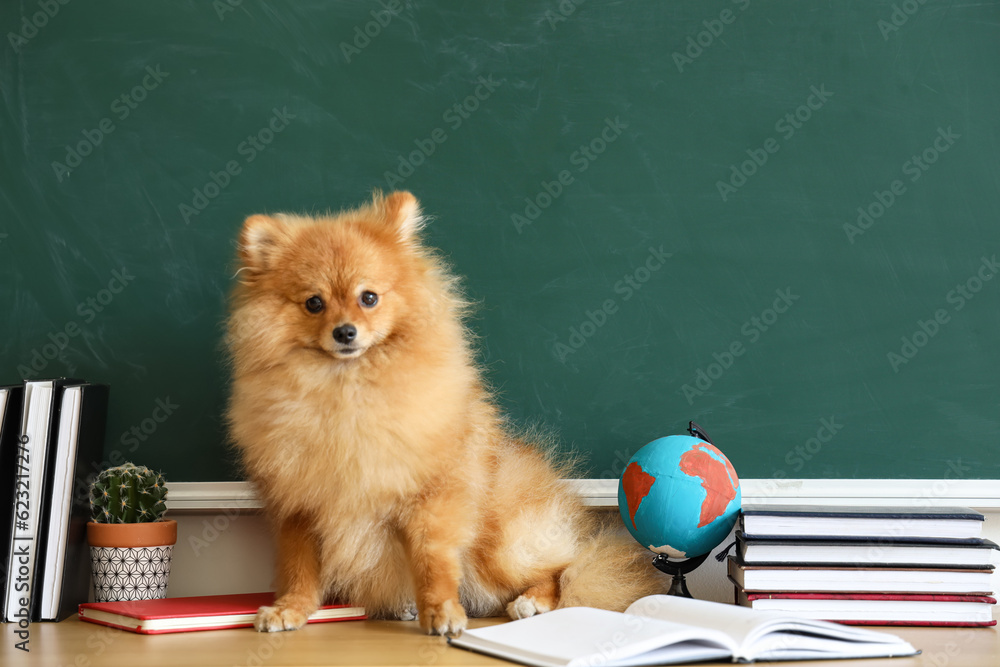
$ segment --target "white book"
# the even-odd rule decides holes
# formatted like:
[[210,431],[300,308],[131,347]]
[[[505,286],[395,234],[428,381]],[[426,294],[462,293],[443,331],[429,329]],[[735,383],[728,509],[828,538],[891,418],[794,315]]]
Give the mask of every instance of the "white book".
[[841,537],[856,538],[877,538],[914,539],[930,538],[947,539],[963,539],[980,537],[985,517],[982,513],[965,507],[901,507],[782,505],[763,505],[747,504],[742,507],[739,521],[742,532],[751,537],[785,537],[792,538],[815,537],[830,539]]
[[739,587],[749,591],[788,592],[870,592],[980,594],[994,593],[994,568],[990,566],[964,569],[954,568],[868,566],[781,565],[754,565],[741,563],[731,556],[728,561],[728,577]]
[[537,667],[581,667],[598,664],[613,667],[674,664],[710,660],[729,660],[739,662],[907,656],[918,653],[912,645],[891,634],[815,620],[801,619],[778,613],[761,612],[738,606],[655,594],[638,600],[623,613],[580,607],[561,609],[520,620],[489,627],[466,631],[460,636],[448,640],[452,645]]
[[843,540],[792,540],[788,539],[774,540],[746,538],[737,532],[737,553],[746,564],[774,564],[785,563],[808,564],[840,564],[861,565],[865,564],[906,565],[917,565],[927,567],[972,566],[988,566],[997,562],[999,553],[997,545],[990,540],[979,538],[964,540],[946,540],[910,542],[885,539],[872,543]]
[[53,455],[54,474],[49,494],[51,501],[47,538],[45,542],[46,555],[43,561],[46,565],[42,580],[40,617],[46,620],[54,618],[58,611],[69,527],[70,513],[69,509],[72,502],[73,486],[82,401],[83,386],[69,386],[63,391],[56,445]]

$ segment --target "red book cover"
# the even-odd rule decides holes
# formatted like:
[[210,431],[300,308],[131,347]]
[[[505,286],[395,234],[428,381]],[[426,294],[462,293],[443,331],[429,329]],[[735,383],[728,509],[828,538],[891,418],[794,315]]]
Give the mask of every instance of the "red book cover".
[[[89,603],[80,604],[78,613],[81,620],[143,634],[151,634],[251,627],[258,608],[274,603],[274,592],[202,596],[150,600]],[[344,620],[361,620],[366,618],[364,608],[342,604],[332,604],[323,606],[309,618],[308,623],[328,622]]]
[[[752,606],[753,601],[774,599],[797,600],[830,600],[872,602],[915,602],[915,609],[922,603],[973,603],[979,605],[994,605],[997,601],[994,597],[982,595],[874,593],[823,593],[745,592],[737,588],[737,604]],[[870,618],[824,618],[841,624],[858,625],[960,627],[989,627],[997,625],[997,620],[968,620],[948,621],[937,618],[922,620],[903,620],[888,618],[878,620]],[[823,617],[823,612],[816,612],[815,618]]]

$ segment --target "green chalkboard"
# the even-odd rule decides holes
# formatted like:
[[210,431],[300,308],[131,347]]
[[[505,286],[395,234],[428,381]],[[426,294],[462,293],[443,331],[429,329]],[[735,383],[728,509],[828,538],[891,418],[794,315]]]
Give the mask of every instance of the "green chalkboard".
[[365,200],[374,188],[412,190],[435,219],[427,238],[445,252],[479,306],[470,325],[481,338],[482,361],[505,409],[516,421],[554,429],[568,450],[583,453],[590,477],[614,477],[637,447],[699,421],[745,477],[866,478],[1000,478],[1000,279],[1000,5],[911,0],[851,3],[792,0],[457,2],[308,2],[241,0],[137,3],[4,3],[0,123],[0,271],[5,318],[0,326],[0,381],[69,374],[112,384],[107,457],[122,455],[187,481],[239,478],[221,419],[228,377],[220,347],[237,230],[251,212],[335,210]]

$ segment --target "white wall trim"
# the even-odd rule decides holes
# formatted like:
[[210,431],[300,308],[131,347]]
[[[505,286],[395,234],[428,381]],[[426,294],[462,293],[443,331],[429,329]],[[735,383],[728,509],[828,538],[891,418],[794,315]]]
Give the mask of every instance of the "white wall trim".
[[[941,479],[937,480],[891,479],[744,479],[742,483],[742,502],[760,504],[789,504],[798,503],[818,505],[844,504],[862,506],[888,505],[911,506],[951,505],[985,509],[1000,508],[1000,480]],[[179,512],[192,511],[249,510],[260,509],[263,505],[249,482],[174,482],[169,484],[168,509]],[[586,505],[597,507],[617,507],[618,479],[574,479],[565,481],[578,492]]]
[[243,481],[237,482],[168,482],[168,496],[166,500],[168,511],[208,511],[234,509],[259,509],[263,507],[251,483]]

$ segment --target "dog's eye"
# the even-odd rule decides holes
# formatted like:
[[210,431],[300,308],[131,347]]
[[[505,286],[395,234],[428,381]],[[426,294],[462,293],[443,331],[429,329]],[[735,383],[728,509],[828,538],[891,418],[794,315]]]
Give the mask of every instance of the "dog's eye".
[[315,295],[306,300],[305,305],[306,309],[311,313],[317,313],[321,312],[324,308],[324,303],[321,297]]
[[364,306],[369,308],[373,307],[377,304],[378,300],[378,295],[370,291],[364,291],[360,297],[360,303]]

